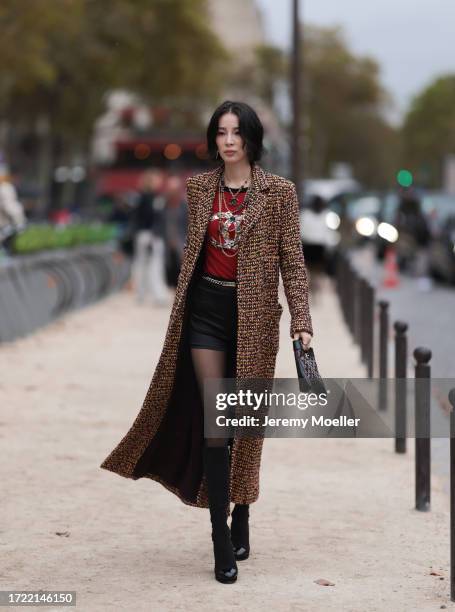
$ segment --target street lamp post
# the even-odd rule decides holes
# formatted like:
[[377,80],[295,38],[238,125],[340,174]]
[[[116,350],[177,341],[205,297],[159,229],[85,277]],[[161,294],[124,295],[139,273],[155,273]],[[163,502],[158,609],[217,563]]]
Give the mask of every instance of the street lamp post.
[[302,202],[303,180],[302,145],[301,144],[301,80],[302,76],[301,55],[301,37],[299,17],[299,0],[293,0],[293,41],[292,50],[291,73],[292,118],[291,127],[291,153],[292,179],[296,186],[298,198],[300,203]]

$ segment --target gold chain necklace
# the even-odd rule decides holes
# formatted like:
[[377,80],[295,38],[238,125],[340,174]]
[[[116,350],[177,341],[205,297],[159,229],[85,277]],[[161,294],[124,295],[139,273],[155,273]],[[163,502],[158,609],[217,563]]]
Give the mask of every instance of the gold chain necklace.
[[[237,190],[234,194],[230,187],[226,186],[230,193],[231,197],[230,204],[234,206],[237,205],[238,200],[237,199],[238,196],[248,179],[247,178]],[[222,182],[223,194],[225,185],[224,179],[222,177]]]
[[[227,209],[228,209],[224,197],[224,191],[222,191],[222,184],[224,185],[223,177],[221,177],[219,183],[219,208],[218,225],[220,241],[218,248],[220,248],[223,254],[228,257],[236,257],[241,234],[241,225],[239,221],[235,237],[232,241],[230,248],[234,253],[225,252],[222,241],[223,237],[222,224],[222,210],[221,201],[225,204]],[[243,201],[237,208],[232,211],[228,211],[228,214],[233,215],[234,213],[239,211],[246,206],[251,190],[252,184],[252,180],[251,180]],[[241,187],[236,195],[239,195]],[[231,220],[235,221],[234,216]]]

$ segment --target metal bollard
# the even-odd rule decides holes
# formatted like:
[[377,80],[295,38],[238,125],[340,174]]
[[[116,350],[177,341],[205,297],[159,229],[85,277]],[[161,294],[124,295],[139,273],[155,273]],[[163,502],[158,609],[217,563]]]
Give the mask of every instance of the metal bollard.
[[356,344],[360,347],[361,345],[361,335],[362,325],[361,321],[362,315],[362,304],[361,299],[362,283],[362,279],[357,272],[354,279],[353,292],[353,297],[354,313],[353,317],[354,325],[354,339]]
[[375,321],[374,317],[375,311],[375,288],[367,281],[366,289],[367,303],[367,327],[366,350],[366,361],[368,376],[372,380],[374,373],[374,325]]
[[368,327],[367,306],[368,297],[367,296],[367,282],[363,277],[360,281],[360,288],[359,295],[360,299],[358,305],[358,313],[360,321],[360,339],[361,359],[362,363],[366,364]]
[[342,309],[342,277],[343,257],[341,252],[336,259],[335,270],[335,277],[336,289],[339,301]]
[[407,375],[407,336],[406,334],[408,327],[407,323],[400,321],[394,322],[395,336],[395,453],[406,453],[406,432],[407,410],[407,385],[406,381]]
[[375,293],[374,289],[366,279],[361,279],[360,292],[360,298],[358,314],[360,318],[361,338],[360,337],[361,357],[362,362],[367,366],[368,377],[372,379],[373,373],[373,353],[374,315],[374,297]]
[[451,601],[455,601],[455,388],[449,392],[448,398],[452,406],[452,411],[450,415],[450,585]]
[[345,320],[346,320],[346,296],[347,274],[347,264],[346,257],[345,253],[341,253],[338,262],[338,292],[342,313]]
[[352,334],[352,317],[353,305],[352,292],[353,280],[355,272],[351,263],[348,259],[347,261],[346,266],[346,273],[345,296],[345,319],[351,334]]
[[388,367],[388,344],[389,322],[388,307],[389,309],[389,302],[380,299],[379,304],[379,380],[379,391],[378,406],[381,411],[386,410],[387,406],[387,389]]
[[422,511],[426,511],[430,510],[431,471],[431,445],[430,422],[430,367],[429,362],[431,358],[431,351],[423,347],[419,347],[414,350],[414,357],[416,361],[415,370],[416,389],[415,400],[415,485],[416,509]]
[[354,336],[355,328],[355,310],[356,306],[355,301],[355,285],[356,281],[357,273],[356,269],[350,263],[349,268],[349,281],[347,291],[347,315],[348,323],[351,335]]

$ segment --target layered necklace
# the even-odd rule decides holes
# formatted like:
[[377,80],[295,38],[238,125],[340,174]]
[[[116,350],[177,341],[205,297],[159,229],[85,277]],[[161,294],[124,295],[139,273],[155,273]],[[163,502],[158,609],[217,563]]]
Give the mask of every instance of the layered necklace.
[[[233,191],[230,187],[227,187],[231,197],[229,204],[234,207],[232,210],[222,211],[222,201],[226,206],[225,195],[225,184],[224,175],[220,177],[218,192],[219,212],[213,217],[218,219],[218,226],[219,242],[211,236],[211,244],[220,249],[223,254],[228,257],[236,257],[241,234],[241,222],[243,219],[243,214],[236,214],[245,208],[250,198],[252,186],[252,180],[251,180],[244,198],[239,204],[238,197],[242,189],[244,189],[248,181],[248,177],[243,182],[239,189]],[[234,231],[234,238],[230,237],[229,231]],[[228,248],[230,252],[224,250]]]

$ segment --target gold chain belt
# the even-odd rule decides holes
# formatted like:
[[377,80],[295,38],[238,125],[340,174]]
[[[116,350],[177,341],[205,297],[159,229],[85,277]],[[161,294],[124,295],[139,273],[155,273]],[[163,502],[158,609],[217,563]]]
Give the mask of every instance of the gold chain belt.
[[227,280],[223,280],[215,279],[209,276],[203,275],[202,274],[202,278],[216,284],[222,285],[223,286],[236,287],[237,283],[237,281]]

